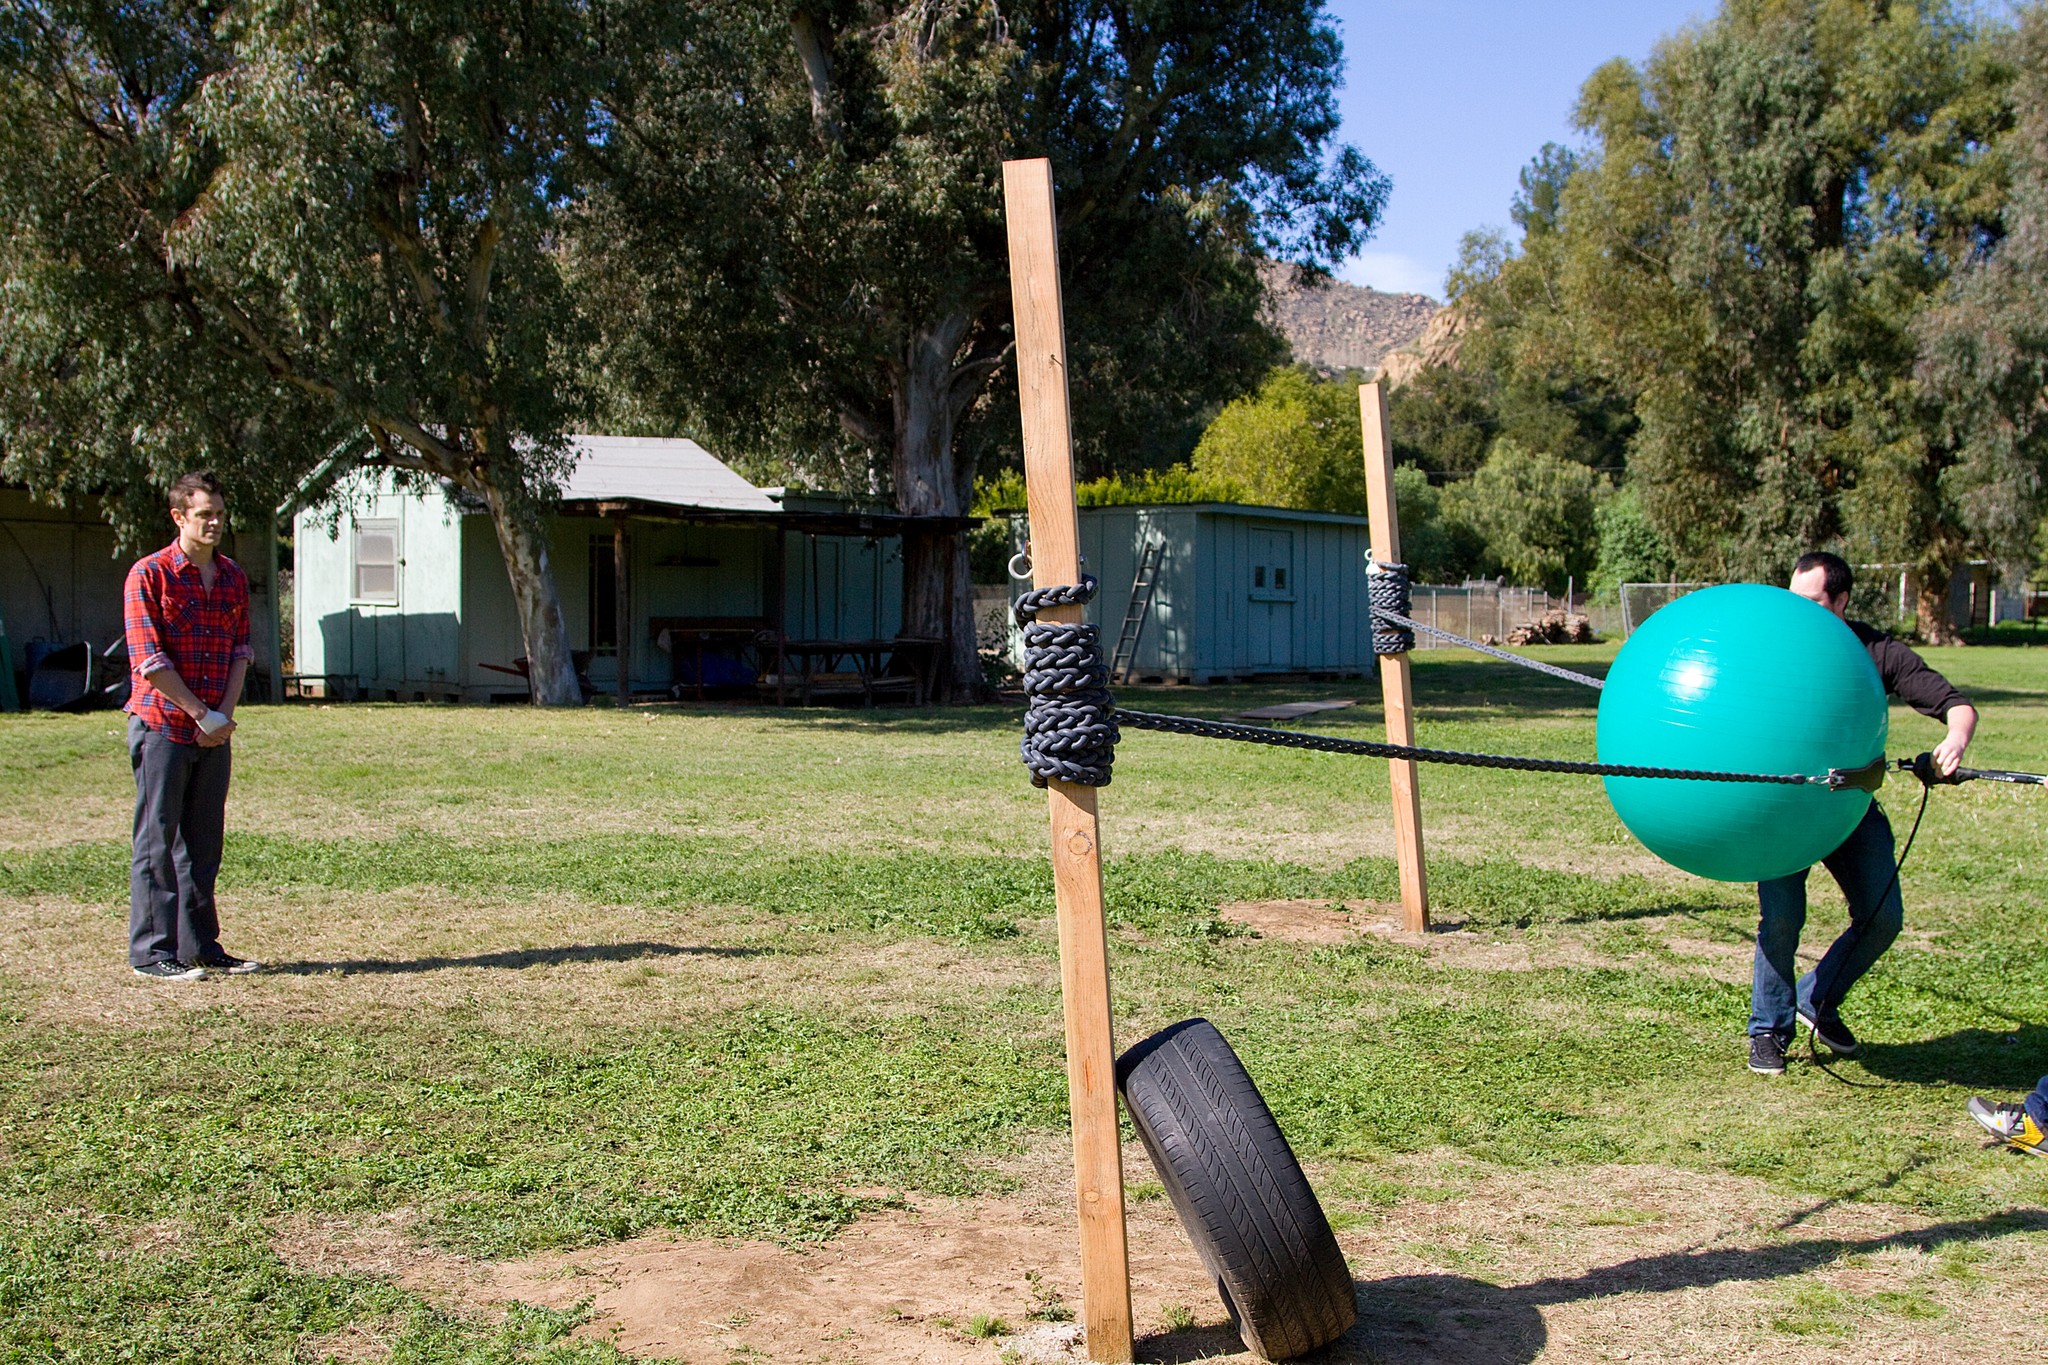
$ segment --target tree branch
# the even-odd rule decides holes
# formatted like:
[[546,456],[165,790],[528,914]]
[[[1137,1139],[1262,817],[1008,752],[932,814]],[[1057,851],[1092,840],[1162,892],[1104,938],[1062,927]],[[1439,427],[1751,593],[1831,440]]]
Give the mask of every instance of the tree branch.
[[843,132],[833,104],[831,77],[827,55],[811,13],[799,8],[791,18],[792,38],[804,70],[809,90],[813,122],[821,140],[828,146],[837,147],[842,144]]
[[471,260],[466,295],[467,320],[466,335],[468,343],[480,358],[486,347],[489,298],[496,251],[504,235],[502,225],[493,217],[483,225]]

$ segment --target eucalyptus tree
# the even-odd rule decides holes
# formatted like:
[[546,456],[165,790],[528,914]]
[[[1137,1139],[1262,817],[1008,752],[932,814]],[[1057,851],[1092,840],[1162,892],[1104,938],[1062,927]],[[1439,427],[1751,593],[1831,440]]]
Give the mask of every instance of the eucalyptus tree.
[[1953,412],[1929,384],[1916,384],[1916,322],[1947,297],[1951,281],[2004,235],[2012,68],[2005,44],[1946,0],[1728,0],[1714,20],[1664,41],[1641,71],[1618,61],[1596,71],[1583,88],[1577,118],[1592,142],[1516,252],[1477,271],[1467,292],[1520,366],[1586,374],[1633,405],[1628,467],[1644,512],[1687,575],[1777,576],[1799,550],[1832,543],[1858,559],[1906,561],[1914,566],[1923,632],[1944,635],[1947,575],[1973,544],[1952,473],[1957,445],[1945,432]]
[[1999,560],[2010,573],[2037,569],[2048,472],[2048,5],[2038,0],[2024,9],[2013,42],[2017,125],[2007,140],[2013,184],[2003,218],[2005,237],[1958,272],[1951,294],[1918,321],[1919,360],[1916,376],[1921,396],[1941,414],[1937,431],[1951,462],[1942,475],[1942,494],[1952,502],[1974,545]]
[[351,432],[400,479],[450,483],[488,509],[516,600],[537,703],[573,703],[578,695],[541,515],[568,463],[565,434],[587,406],[576,380],[590,322],[562,279],[555,243],[585,192],[589,150],[609,135],[600,111],[618,76],[617,35],[670,23],[603,0],[450,0],[426,6],[367,0],[157,0],[111,5],[81,0],[22,0],[0,20],[0,362],[0,426],[8,472],[46,493],[163,475],[189,460],[220,460],[244,486],[274,495]]
[[[1341,44],[1317,0],[1227,4],[942,0],[817,0],[780,9],[781,41],[738,97],[725,101],[729,130],[712,158],[698,135],[706,92],[666,68],[654,71],[618,115],[610,198],[594,210],[576,247],[617,321],[613,379],[736,440],[794,448],[813,473],[847,467],[852,483],[914,516],[959,517],[969,510],[977,463],[1015,451],[1014,399],[1003,380],[1012,342],[999,164],[1008,156],[1049,155],[1056,171],[1079,461],[1084,475],[1167,463],[1186,454],[1209,411],[1257,382],[1285,348],[1260,319],[1259,256],[1326,269],[1367,237],[1380,211],[1388,184],[1361,154],[1334,144]],[[906,631],[949,639],[950,692],[963,696],[976,679],[966,536],[913,530],[905,539]]]

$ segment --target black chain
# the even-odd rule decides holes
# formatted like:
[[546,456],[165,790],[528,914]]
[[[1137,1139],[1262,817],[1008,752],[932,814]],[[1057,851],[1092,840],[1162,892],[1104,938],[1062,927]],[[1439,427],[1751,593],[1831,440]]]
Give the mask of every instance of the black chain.
[[1036,613],[1050,606],[1083,605],[1093,598],[1098,580],[1085,574],[1080,585],[1058,585],[1021,593],[1014,610],[1024,641],[1024,685],[1028,700],[1020,751],[1035,786],[1045,787],[1052,780],[1097,787],[1110,785],[1115,743],[1120,738],[1097,626],[1083,624],[1039,622]]
[[1782,785],[1834,785],[1827,776],[1689,770],[1509,756],[1434,749],[1372,741],[1348,739],[1225,722],[1116,709],[1115,720],[1131,728],[1316,751],[1494,769],[1601,776],[1655,778]]

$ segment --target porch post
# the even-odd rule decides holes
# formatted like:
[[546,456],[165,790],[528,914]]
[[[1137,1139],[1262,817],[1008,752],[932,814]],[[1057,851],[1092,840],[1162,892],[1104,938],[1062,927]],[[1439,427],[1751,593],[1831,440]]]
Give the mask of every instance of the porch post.
[[632,653],[631,630],[632,615],[629,590],[627,542],[628,509],[624,504],[600,503],[599,512],[610,519],[613,529],[614,591],[614,618],[617,676],[615,689],[616,705],[623,710],[630,702],[630,674]]

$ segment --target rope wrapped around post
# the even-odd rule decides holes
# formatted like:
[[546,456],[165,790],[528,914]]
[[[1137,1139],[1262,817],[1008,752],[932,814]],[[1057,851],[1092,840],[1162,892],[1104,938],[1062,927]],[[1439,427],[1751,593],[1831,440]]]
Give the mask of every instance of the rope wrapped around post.
[[1028,698],[1020,753],[1035,786],[1044,787],[1054,780],[1092,787],[1108,786],[1119,732],[1115,717],[1115,701],[1108,688],[1108,668],[1101,654],[1099,628],[1090,624],[1039,622],[1036,614],[1047,607],[1085,604],[1093,598],[1098,582],[1093,576],[1083,575],[1082,583],[1034,589],[1019,596],[1014,611],[1024,642],[1024,689]]
[[1373,558],[1368,550],[1367,561],[1369,604],[1372,610],[1372,647],[1375,655],[1386,656],[1408,653],[1415,648],[1415,634],[1406,622],[1411,613],[1410,584],[1407,564],[1382,562]]

